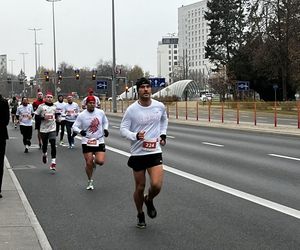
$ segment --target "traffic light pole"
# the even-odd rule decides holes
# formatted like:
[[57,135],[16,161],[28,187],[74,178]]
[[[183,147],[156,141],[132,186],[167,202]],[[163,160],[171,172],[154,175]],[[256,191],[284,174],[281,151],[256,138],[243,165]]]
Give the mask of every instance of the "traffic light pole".
[[116,63],[115,46],[115,23],[114,6],[114,0],[112,0],[112,32],[113,54],[112,71],[112,96],[113,112],[116,113],[117,113],[117,109],[116,92]]

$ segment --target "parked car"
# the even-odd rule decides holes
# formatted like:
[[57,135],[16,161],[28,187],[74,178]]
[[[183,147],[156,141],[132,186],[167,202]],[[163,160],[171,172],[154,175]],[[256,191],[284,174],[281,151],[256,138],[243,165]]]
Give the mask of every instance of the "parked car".
[[213,100],[212,99],[212,94],[210,93],[206,93],[208,94],[202,94],[200,97],[200,101],[204,102],[209,101]]
[[[123,99],[121,96],[117,95],[116,98],[117,101],[122,101]],[[112,97],[110,97],[109,96],[108,101],[112,101]]]

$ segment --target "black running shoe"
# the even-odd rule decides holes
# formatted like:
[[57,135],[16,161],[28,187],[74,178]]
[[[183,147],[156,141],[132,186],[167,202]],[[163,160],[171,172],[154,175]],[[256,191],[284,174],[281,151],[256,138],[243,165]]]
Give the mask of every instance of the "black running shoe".
[[142,229],[146,228],[146,225],[144,212],[140,213],[137,215],[137,223],[136,227]]
[[28,153],[28,148],[25,148],[25,149],[24,153]]
[[42,160],[45,165],[47,162],[47,155],[43,155]]
[[153,219],[154,218],[157,216],[157,212],[153,204],[153,200],[149,200],[147,195],[144,196],[144,201],[147,208],[147,213],[149,217]]

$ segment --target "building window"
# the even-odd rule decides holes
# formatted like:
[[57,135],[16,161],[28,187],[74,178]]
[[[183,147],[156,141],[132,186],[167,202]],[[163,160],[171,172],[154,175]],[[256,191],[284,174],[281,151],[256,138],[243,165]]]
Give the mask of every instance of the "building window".
[[170,68],[169,66],[169,72],[173,71],[172,70],[171,66]]
[[174,44],[174,48],[177,48],[177,44]]
[[177,50],[174,50],[174,54],[177,54]]
[[174,62],[174,65],[177,66],[179,64],[176,62]]
[[177,60],[177,56],[174,56],[174,60]]

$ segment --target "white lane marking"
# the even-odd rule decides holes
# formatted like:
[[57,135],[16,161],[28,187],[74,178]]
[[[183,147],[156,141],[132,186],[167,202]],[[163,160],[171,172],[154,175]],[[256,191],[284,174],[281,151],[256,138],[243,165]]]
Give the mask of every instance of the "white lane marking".
[[114,128],[118,128],[117,129],[121,127],[113,125],[112,127]]
[[224,145],[211,143],[207,142],[202,142],[202,144],[213,146],[220,147],[224,147]]
[[164,169],[167,171],[202,184],[210,187],[224,192],[232,195],[249,201],[274,210],[291,216],[300,219],[300,211],[280,204],[249,194],[232,188],[226,186],[200,177],[184,172],[164,165]]
[[[294,217],[298,219],[300,219],[300,211],[265,199],[240,191],[218,183],[199,177],[179,170],[168,166],[164,164],[164,170],[177,175],[185,178],[202,184],[218,190],[232,195],[240,198],[260,205],[274,210],[288,215]],[[107,149],[116,153],[129,157],[130,153],[117,149],[112,147],[106,146]]]
[[167,138],[175,139],[175,137],[173,136],[167,135]]
[[282,155],[274,154],[267,154],[270,156],[282,158],[287,159],[298,161],[300,161],[300,158],[291,157]]
[[30,204],[24,192],[23,191],[21,186],[11,167],[9,162],[6,156],[5,155],[4,163],[8,171],[13,182],[20,197],[28,217],[31,224],[37,236],[37,237],[42,249],[47,250],[51,250],[52,248],[45,233],[42,228]]

